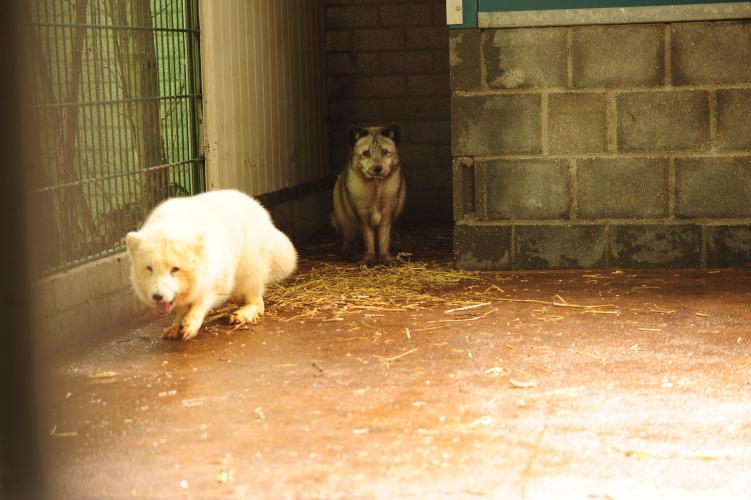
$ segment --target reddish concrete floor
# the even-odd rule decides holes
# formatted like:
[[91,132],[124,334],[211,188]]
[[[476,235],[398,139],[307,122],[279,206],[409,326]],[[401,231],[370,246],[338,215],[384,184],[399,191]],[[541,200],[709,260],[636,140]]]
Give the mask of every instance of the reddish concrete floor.
[[60,362],[49,419],[52,477],[56,497],[211,498],[353,497],[404,498],[749,498],[751,491],[751,274],[749,270],[617,271],[483,273],[483,279],[501,287],[505,298],[581,305],[612,304],[613,314],[533,302],[494,301],[486,306],[447,315],[443,310],[353,314],[340,323],[266,318],[250,329],[229,334],[224,324],[188,343],[160,340],[160,321],[90,346]]

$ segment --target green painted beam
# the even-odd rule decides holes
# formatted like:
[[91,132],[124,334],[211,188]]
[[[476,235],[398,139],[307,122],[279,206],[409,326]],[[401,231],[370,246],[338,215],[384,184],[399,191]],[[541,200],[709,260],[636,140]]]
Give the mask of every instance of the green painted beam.
[[705,0],[699,1],[693,0],[562,0],[479,0],[479,12],[523,11],[538,10],[552,10],[598,8],[641,7],[722,3],[745,3],[741,0]]
[[453,29],[472,28],[477,28],[478,24],[478,0],[462,0],[463,19],[463,23],[459,25],[450,25],[449,27]]

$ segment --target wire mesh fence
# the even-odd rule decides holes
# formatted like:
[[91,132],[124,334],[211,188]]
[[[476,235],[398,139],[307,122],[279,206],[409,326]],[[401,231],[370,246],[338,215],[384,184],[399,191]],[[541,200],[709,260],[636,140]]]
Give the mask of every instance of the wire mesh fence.
[[29,4],[32,29],[27,49],[31,54],[34,98],[33,117],[39,140],[37,164],[40,170],[33,173],[34,184],[33,201],[44,215],[43,225],[53,243],[39,252],[41,272],[52,272],[122,250],[126,232],[137,227],[151,208],[167,197],[193,194],[203,189],[203,159],[200,147],[201,100],[198,13],[198,0],[34,0]]

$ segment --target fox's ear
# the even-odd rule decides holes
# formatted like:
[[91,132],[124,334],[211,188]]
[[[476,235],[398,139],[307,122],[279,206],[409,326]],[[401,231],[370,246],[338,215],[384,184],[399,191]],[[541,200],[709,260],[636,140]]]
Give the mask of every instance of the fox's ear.
[[359,127],[351,127],[348,133],[349,137],[349,141],[350,147],[354,147],[354,146],[359,139],[370,134],[366,129]]
[[382,128],[381,133],[384,137],[387,137],[393,140],[395,144],[399,145],[398,144],[400,140],[400,126],[393,124]]
[[142,236],[137,232],[133,231],[126,234],[126,243],[127,253],[131,256],[137,251],[140,246],[142,242]]

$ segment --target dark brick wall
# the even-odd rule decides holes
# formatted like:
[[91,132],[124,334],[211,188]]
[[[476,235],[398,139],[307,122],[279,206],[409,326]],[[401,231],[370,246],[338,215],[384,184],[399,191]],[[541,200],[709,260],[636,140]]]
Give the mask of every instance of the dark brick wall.
[[347,154],[347,130],[349,126],[394,123],[400,125],[402,133],[401,155],[408,182],[407,206],[403,217],[406,223],[447,225],[451,223],[451,164],[449,98],[448,30],[445,25],[445,3],[441,0],[326,0],[328,79],[332,169],[337,172],[345,165]]
[[751,261],[751,23],[744,21],[471,30],[451,30],[449,38],[452,94],[453,202],[457,226],[455,248],[459,265],[469,268],[538,268],[743,266]]

